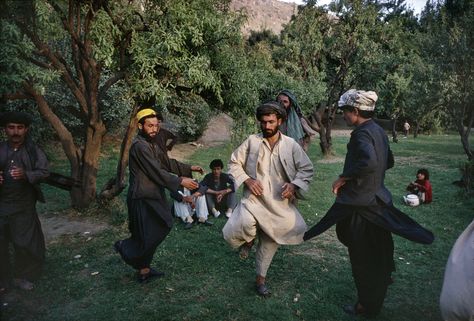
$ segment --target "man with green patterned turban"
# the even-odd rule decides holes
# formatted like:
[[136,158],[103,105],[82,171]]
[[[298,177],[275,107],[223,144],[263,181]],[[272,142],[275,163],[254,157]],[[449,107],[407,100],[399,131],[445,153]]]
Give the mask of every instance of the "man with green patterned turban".
[[310,125],[303,126],[302,119],[304,119],[301,109],[298,104],[295,95],[289,90],[286,89],[279,92],[276,99],[278,101],[286,108],[287,118],[280,127],[280,131],[284,134],[292,138],[306,151],[308,150],[311,135],[315,135],[317,133],[308,126]]

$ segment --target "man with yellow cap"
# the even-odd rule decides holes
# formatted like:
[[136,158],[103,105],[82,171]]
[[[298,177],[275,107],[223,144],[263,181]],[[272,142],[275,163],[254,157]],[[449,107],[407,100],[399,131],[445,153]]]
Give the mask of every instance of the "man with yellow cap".
[[392,282],[391,273],[396,269],[393,258],[394,246],[391,232],[418,243],[429,244],[434,240],[433,234],[393,206],[391,194],[384,185],[385,171],[394,165],[393,155],[390,149],[387,136],[382,128],[374,122],[373,118],[377,96],[376,92],[351,89],[341,96],[338,105],[342,110],[346,123],[354,127],[347,148],[343,171],[332,185],[332,192],[337,195],[334,204],[323,218],[305,234],[304,239],[307,240],[322,233],[335,224],[338,238],[348,249],[353,275],[357,290],[358,298],[355,304],[343,306],[343,311],[351,315],[362,315],[366,317],[374,317],[381,311],[388,285]]
[[126,263],[138,270],[138,279],[140,283],[145,282],[154,277],[161,277],[165,273],[154,270],[150,265],[157,247],[165,238],[171,230],[173,219],[170,208],[165,195],[165,188],[171,191],[176,191],[180,185],[191,190],[197,188],[198,184],[190,178],[174,176],[163,168],[158,155],[159,151],[153,141],[158,131],[159,125],[159,120],[156,112],[149,107],[138,112],[136,118],[138,122],[139,132],[132,143],[129,154],[129,188],[127,198],[127,203],[129,215],[129,229],[132,237],[117,241],[114,245],[115,249]]

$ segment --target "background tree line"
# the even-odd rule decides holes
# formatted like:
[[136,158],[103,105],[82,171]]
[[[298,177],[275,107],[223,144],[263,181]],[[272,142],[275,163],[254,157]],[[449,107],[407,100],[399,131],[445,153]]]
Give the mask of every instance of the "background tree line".
[[338,97],[349,88],[371,89],[379,93],[378,118],[409,120],[417,129],[456,129],[468,159],[474,158],[469,138],[473,123],[474,5],[473,0],[428,1],[419,18],[401,0],[379,1],[335,1],[326,7],[318,6],[317,1],[310,0],[298,8],[298,12],[278,36],[267,31],[255,32],[245,39],[240,32],[246,14],[229,10],[230,0],[87,0],[44,0],[10,1],[1,2],[0,93],[2,110],[23,108],[37,116],[43,137],[59,139],[70,166],[70,176],[80,183],[71,189],[72,206],[80,208],[88,207],[98,196],[96,182],[100,154],[104,135],[114,131],[124,135],[115,178],[99,194],[103,197],[114,197],[124,189],[128,150],[136,128],[133,117],[139,105],[144,103],[159,106],[167,118],[173,122],[182,136],[191,139],[200,135],[212,113],[219,110],[230,113],[236,121],[238,133],[253,125],[253,110],[260,101],[274,97],[279,89],[288,88],[295,92],[304,111],[320,134],[320,147],[323,154],[332,154],[331,131],[336,114]]

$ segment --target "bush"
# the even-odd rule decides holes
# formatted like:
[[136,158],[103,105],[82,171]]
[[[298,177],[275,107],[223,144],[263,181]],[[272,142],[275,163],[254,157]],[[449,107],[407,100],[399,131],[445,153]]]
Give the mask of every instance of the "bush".
[[194,140],[201,136],[204,131],[211,116],[211,110],[208,104],[200,97],[196,95],[190,95],[183,97],[176,97],[172,99],[168,105],[164,107],[162,111],[166,122],[171,124],[175,129],[180,139],[185,142]]

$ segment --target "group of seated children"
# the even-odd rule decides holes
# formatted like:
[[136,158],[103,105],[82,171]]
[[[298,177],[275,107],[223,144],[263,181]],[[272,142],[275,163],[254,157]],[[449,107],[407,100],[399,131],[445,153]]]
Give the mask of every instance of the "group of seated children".
[[410,182],[406,189],[410,193],[404,196],[404,200],[407,205],[416,206],[420,204],[426,204],[431,203],[432,199],[432,188],[431,184],[429,180],[429,173],[427,169],[422,168],[417,171],[416,177],[416,181]]
[[208,216],[211,212],[217,218],[223,212],[229,219],[236,204],[235,185],[231,176],[223,171],[224,166],[222,160],[218,159],[214,159],[210,164],[211,173],[207,174],[200,183],[198,189],[190,191],[183,187],[179,190],[170,194],[174,201],[174,210],[177,217],[181,218],[185,225],[184,228],[189,229],[193,227],[193,216],[196,216],[198,223],[210,226],[214,224],[208,220]]

